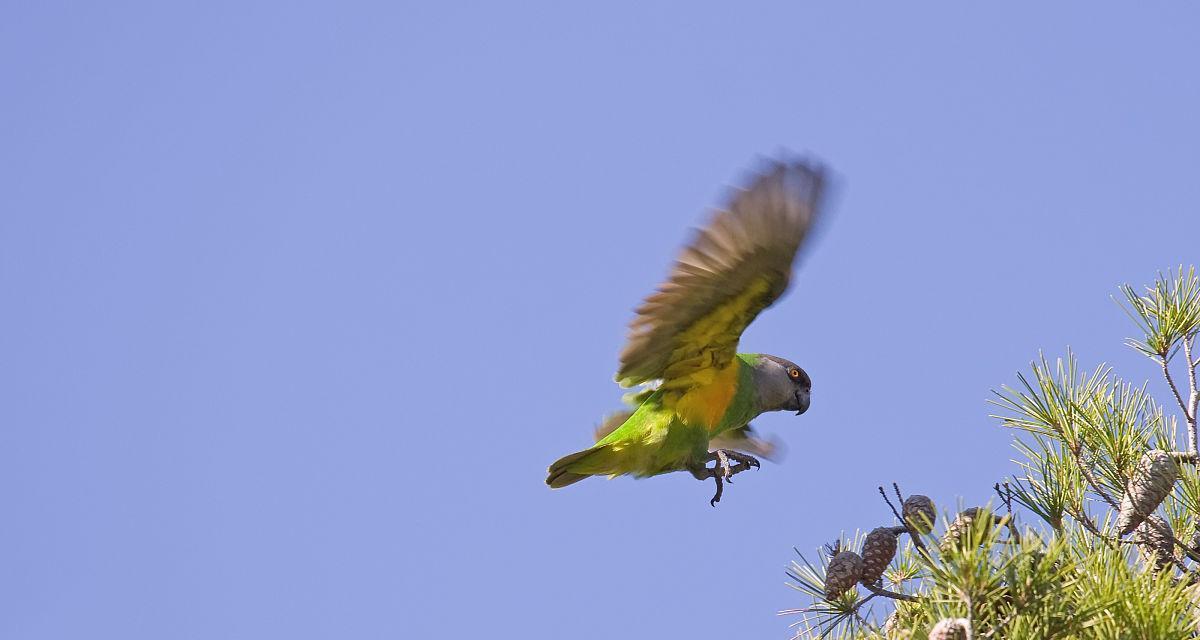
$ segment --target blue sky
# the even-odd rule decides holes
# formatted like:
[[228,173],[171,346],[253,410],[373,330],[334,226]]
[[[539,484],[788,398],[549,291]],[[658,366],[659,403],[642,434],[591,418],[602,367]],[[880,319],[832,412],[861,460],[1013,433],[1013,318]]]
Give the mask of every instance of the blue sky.
[[[845,532],[891,521],[874,487],[894,481],[945,506],[986,501],[991,484],[1013,470],[1007,435],[988,416],[987,398],[1043,349],[1052,357],[1073,346],[1086,366],[1105,360],[1134,381],[1155,376],[1153,365],[1120,344],[1133,327],[1110,298],[1119,282],[1148,282],[1157,270],[1200,258],[1200,85],[1194,4],[1110,9],[1083,2],[855,6],[839,3],[422,4],[400,3],[42,3],[11,4],[0,11],[0,185],[0,502],[3,506],[0,636],[13,638],[788,637],[777,611],[803,602],[782,584],[793,546],[806,551]],[[716,510],[707,505],[712,488],[687,476],[590,481],[552,493],[542,483],[547,463],[586,444],[593,425],[620,397],[611,379],[632,307],[656,285],[691,228],[756,155],[784,148],[820,155],[839,175],[835,214],[799,271],[790,294],[749,328],[741,346],[799,361],[814,377],[814,404],[805,416],[769,415],[756,423],[788,444],[784,462],[740,477]]]

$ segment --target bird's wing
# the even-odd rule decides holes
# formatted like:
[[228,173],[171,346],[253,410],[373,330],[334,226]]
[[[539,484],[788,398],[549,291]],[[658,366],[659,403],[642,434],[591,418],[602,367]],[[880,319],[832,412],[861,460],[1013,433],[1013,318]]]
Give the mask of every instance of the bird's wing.
[[773,161],[753,177],[748,188],[734,190],[723,209],[717,211],[709,223],[680,254],[666,282],[637,309],[615,379],[628,386],[662,379],[664,388],[682,388],[706,381],[699,379],[733,361],[741,333],[757,315],[786,291],[795,257],[819,213],[825,182],[823,167],[807,160]]

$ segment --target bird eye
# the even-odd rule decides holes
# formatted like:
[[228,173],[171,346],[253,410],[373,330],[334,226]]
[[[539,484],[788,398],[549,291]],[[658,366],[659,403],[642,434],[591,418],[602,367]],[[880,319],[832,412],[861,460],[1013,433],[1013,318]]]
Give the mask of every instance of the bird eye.
[[801,374],[799,370],[795,368],[788,369],[788,375],[793,379],[799,379]]

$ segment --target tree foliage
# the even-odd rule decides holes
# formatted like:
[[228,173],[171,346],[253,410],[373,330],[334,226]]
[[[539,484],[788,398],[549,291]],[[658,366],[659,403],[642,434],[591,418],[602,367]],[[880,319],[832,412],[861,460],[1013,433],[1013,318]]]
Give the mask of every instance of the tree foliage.
[[[1082,369],[1074,352],[1053,360],[1040,355],[1013,385],[997,389],[993,402],[999,424],[1014,431],[1014,445],[1019,457],[1015,474],[994,486],[998,497],[990,505],[943,516],[934,530],[923,533],[904,518],[881,486],[880,491],[894,516],[903,540],[881,580],[828,597],[826,581],[829,559],[840,552],[872,553],[861,534],[830,544],[811,561],[801,554],[788,571],[789,583],[812,603],[780,613],[797,615],[796,638],[858,638],[1153,639],[1200,638],[1200,475],[1197,471],[1197,366],[1196,338],[1200,330],[1200,279],[1193,268],[1178,268],[1141,290],[1123,285],[1120,302],[1139,330],[1126,344],[1158,363],[1171,404],[1163,407],[1153,397],[1149,383],[1135,384],[1119,377],[1106,365]],[[893,485],[896,499],[905,502],[899,487]]]

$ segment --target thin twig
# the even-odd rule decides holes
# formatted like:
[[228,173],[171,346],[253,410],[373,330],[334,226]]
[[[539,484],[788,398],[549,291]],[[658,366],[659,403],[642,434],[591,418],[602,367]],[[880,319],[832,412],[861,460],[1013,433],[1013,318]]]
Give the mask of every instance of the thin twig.
[[1115,540],[1106,536],[1097,526],[1086,513],[1082,511],[1076,512],[1066,508],[1066,512],[1074,519],[1082,525],[1097,538],[1103,541],[1111,548],[1115,549],[1122,541],[1118,539]]
[[1158,358],[1159,362],[1169,386],[1173,393],[1181,409],[1187,412],[1187,407],[1177,387],[1171,374],[1166,356],[1160,354]]
[[1000,483],[995,483],[993,488],[1005,506],[1008,514],[1012,515],[1012,498],[1013,494],[1009,484],[1006,480],[1003,485],[1003,491]]
[[998,523],[1004,522],[1009,530],[1012,541],[1018,544],[1022,541],[1020,535],[1015,525],[1015,518],[1012,511],[1012,490],[1007,480],[1003,485],[1003,491],[1000,483],[995,483],[993,488],[1005,506],[1007,515],[1004,517],[996,516],[994,520]]
[[1107,492],[1102,489],[1098,481],[1095,477],[1090,466],[1085,464],[1082,457],[1082,444],[1078,443],[1068,447],[1081,471],[1093,491],[1112,507],[1118,510],[1120,509],[1118,502],[1111,497]]
[[828,543],[824,545],[827,557],[831,558],[837,555],[841,550],[841,545],[842,541],[840,537],[832,543]]
[[864,584],[865,588],[873,593],[873,594],[893,599],[914,602],[920,601],[918,597],[912,595],[899,593],[888,590],[881,587],[870,584]]
[[882,486],[878,487],[879,492],[897,519],[903,524],[904,520],[900,513],[896,508],[891,502],[887,494]]
[[993,523],[1006,526],[1010,534],[1010,543],[1020,544],[1021,540],[1020,534],[1015,524],[1015,518],[1010,511],[1006,516],[993,515]]

